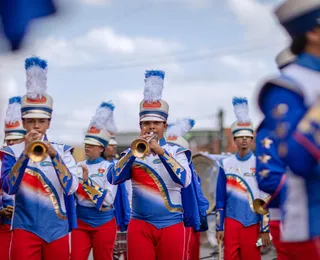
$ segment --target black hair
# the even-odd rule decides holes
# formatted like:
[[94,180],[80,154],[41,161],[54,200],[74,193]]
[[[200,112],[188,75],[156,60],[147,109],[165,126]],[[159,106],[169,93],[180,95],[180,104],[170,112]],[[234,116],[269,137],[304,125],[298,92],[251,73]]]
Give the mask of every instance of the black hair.
[[294,38],[291,44],[291,46],[290,48],[292,53],[296,55],[298,55],[304,52],[307,43],[307,39],[306,34],[302,34],[304,35],[297,36]]

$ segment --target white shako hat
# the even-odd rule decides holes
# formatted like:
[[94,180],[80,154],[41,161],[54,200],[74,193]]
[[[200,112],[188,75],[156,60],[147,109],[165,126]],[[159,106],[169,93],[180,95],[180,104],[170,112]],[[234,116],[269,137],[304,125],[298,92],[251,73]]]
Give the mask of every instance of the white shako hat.
[[252,121],[249,116],[249,111],[247,98],[238,97],[234,97],[233,100],[234,112],[236,116],[237,120],[232,124],[231,129],[233,137],[237,137],[246,136],[253,137],[253,131],[254,133]]
[[9,104],[6,112],[5,125],[5,136],[4,140],[6,141],[11,140],[15,140],[24,138],[26,131],[23,127],[21,117],[21,97],[19,96],[14,96],[16,97],[11,97],[9,100]]
[[47,62],[37,57],[33,57],[25,59],[26,78],[26,82],[27,94],[22,97],[21,104],[21,110],[22,118],[51,118],[53,109],[53,101],[52,97],[46,94],[47,88]]
[[145,121],[161,121],[166,122],[168,117],[169,107],[168,103],[162,99],[162,93],[164,85],[165,72],[160,70],[147,70],[145,73],[145,77],[144,98],[140,104],[140,111],[139,115],[140,119],[140,122]]
[[279,6],[275,11],[276,16],[281,24],[286,30],[292,38],[303,35],[307,32],[319,26],[320,10],[320,0],[287,0]]
[[169,143],[177,145],[184,148],[189,149],[189,145],[188,141],[182,137],[187,133],[193,128],[195,124],[195,120],[186,118],[187,119],[180,119],[175,122],[176,123],[171,124],[170,123],[166,132],[166,137],[167,143]]
[[117,130],[114,119],[113,112],[115,108],[114,104],[110,101],[108,102],[102,102],[98,108],[97,108],[96,112],[91,121],[86,134],[85,137],[84,143],[87,144],[105,147],[107,147],[110,139],[115,134]]

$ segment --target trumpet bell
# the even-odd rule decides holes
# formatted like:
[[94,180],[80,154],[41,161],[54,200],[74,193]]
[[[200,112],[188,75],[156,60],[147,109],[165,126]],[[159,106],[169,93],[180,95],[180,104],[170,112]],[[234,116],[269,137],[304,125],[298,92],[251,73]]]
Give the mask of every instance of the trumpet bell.
[[133,154],[136,158],[143,158],[149,154],[150,149],[148,143],[145,139],[139,138],[133,141],[131,145],[131,150]]
[[254,209],[256,212],[257,213],[261,215],[266,215],[269,211],[266,207],[267,202],[265,200],[261,199],[256,199],[253,201],[253,205]]
[[41,141],[33,141],[30,145],[30,146],[28,150],[28,155],[29,159],[33,161],[34,162],[40,162],[44,161],[47,157],[48,156],[47,152],[47,148],[45,144]]

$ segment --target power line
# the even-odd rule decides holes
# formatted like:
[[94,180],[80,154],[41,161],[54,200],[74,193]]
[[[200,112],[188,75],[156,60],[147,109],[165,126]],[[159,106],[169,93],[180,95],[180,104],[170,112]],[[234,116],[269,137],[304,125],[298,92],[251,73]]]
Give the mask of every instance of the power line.
[[227,50],[229,51],[218,52],[214,50],[210,52],[206,52],[204,53],[200,52],[189,53],[189,55],[184,56],[172,55],[168,55],[166,59],[161,59],[161,57],[155,60],[138,60],[130,62],[119,63],[109,64],[102,66],[80,66],[52,67],[51,69],[76,70],[96,71],[115,70],[135,68],[150,66],[150,65],[167,64],[178,62],[181,63],[185,63],[211,59],[216,57],[220,57],[226,55],[241,55],[254,52],[265,50],[275,46],[281,46],[283,43],[275,43],[271,44],[266,42],[265,44],[258,46],[252,46],[244,48],[238,48]]

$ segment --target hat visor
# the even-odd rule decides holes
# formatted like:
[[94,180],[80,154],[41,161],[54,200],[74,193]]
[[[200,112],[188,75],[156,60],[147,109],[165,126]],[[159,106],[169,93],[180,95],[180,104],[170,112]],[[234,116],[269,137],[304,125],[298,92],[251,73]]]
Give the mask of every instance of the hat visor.
[[16,140],[23,139],[24,137],[24,135],[20,134],[10,134],[6,135],[4,139],[5,141],[12,140]]
[[50,116],[45,114],[39,113],[28,113],[30,114],[23,115],[22,118],[24,119],[28,118],[37,119],[49,119],[52,117]]
[[104,147],[104,145],[98,141],[94,139],[89,138],[85,138],[84,143],[84,144],[88,144],[91,145]]
[[146,116],[148,117],[141,118],[140,121],[141,122],[151,121],[162,122],[167,122],[163,119],[155,116]]
[[248,130],[241,130],[237,132],[232,136],[237,137],[254,137],[252,132]]

